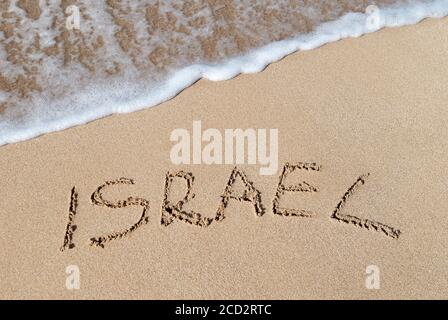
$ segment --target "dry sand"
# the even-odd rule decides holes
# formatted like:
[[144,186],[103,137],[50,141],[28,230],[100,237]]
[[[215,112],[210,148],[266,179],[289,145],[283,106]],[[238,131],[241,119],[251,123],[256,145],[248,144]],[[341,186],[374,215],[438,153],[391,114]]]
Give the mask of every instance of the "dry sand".
[[[0,148],[0,237],[1,257],[0,298],[166,298],[242,298],[246,299],[345,298],[448,298],[447,242],[448,238],[447,102],[448,98],[448,19],[426,21],[416,26],[385,30],[357,39],[344,40],[312,51],[294,54],[258,74],[243,75],[226,82],[200,81],[170,101],[145,111],[109,117],[83,126]],[[266,213],[258,218],[251,203],[231,200],[225,211],[226,218],[203,229],[175,219],[168,227],[160,224],[166,172],[181,170],[193,173],[195,198],[184,207],[211,218],[215,216],[233,165],[173,165],[170,160],[170,132],[177,128],[191,128],[193,120],[201,120],[204,128],[279,128],[279,165],[315,162],[322,167],[320,171],[298,170],[290,176],[291,183],[306,180],[319,188],[317,193],[294,193],[282,198],[282,206],[314,211],[311,218],[274,215],[272,208],[281,170],[274,176],[259,176],[258,166],[246,165],[239,166],[260,193]],[[402,231],[397,240],[380,231],[337,221],[331,216],[342,197],[361,175],[370,173],[364,185],[359,184],[338,212],[340,218],[347,219],[347,215],[379,222]],[[102,183],[123,177],[135,179],[135,185],[108,186],[103,196],[112,201],[133,196],[135,205],[114,209],[92,204],[91,195]],[[138,221],[147,202],[149,221],[122,238],[105,243],[104,248],[89,245],[90,238],[126,229]],[[76,185],[78,197],[72,241],[76,247],[61,252],[69,214],[71,190]],[[81,273],[81,290],[66,289],[66,268],[77,264]],[[368,290],[365,286],[367,265],[377,265],[380,270],[380,290]]]

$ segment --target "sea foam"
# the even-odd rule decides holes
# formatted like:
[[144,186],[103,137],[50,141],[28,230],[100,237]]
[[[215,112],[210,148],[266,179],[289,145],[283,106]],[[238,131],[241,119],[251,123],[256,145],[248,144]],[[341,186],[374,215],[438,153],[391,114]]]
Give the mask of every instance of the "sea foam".
[[[304,21],[295,21],[296,16],[287,17],[289,11],[294,9],[285,5],[287,1],[265,2],[266,17],[255,16],[260,9],[242,1],[234,8],[232,0],[210,3],[193,2],[193,7],[181,6],[177,0],[167,5],[153,5],[154,1],[128,2],[126,7],[116,8],[108,1],[77,1],[86,21],[81,23],[81,30],[73,32],[54,27],[65,24],[64,8],[60,6],[45,6],[42,0],[40,18],[31,19],[23,8],[19,8],[12,2],[2,10],[2,26],[17,19],[23,24],[8,36],[4,26],[0,38],[0,106],[4,109],[0,114],[0,145],[26,140],[46,133],[61,130],[116,113],[126,113],[157,105],[173,97],[202,77],[214,81],[231,79],[239,74],[260,72],[269,64],[297,51],[314,49],[327,43],[350,37],[357,37],[383,28],[415,24],[425,18],[440,18],[448,15],[448,0],[417,0],[377,2],[379,7],[368,7],[369,1],[349,0],[347,5],[328,8],[328,1],[316,1],[317,5],[305,6],[300,14]],[[22,39],[17,48],[11,50],[11,42],[18,39]],[[243,12],[245,17],[243,23],[235,22]],[[251,27],[251,18],[260,24]],[[266,19],[277,20],[263,24]],[[270,36],[263,36],[264,32],[270,32]]]

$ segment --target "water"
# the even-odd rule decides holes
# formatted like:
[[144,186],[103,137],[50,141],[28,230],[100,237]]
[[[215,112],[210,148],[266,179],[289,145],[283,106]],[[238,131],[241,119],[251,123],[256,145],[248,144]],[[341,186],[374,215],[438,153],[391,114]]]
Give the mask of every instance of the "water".
[[[156,105],[172,97],[199,79],[222,80],[231,78],[241,73],[259,72],[267,65],[295,51],[313,49],[326,43],[349,37],[357,37],[383,28],[416,23],[427,17],[439,18],[448,15],[448,0],[313,0],[167,0],[163,1],[147,0],[136,1],[132,0],[3,0],[0,4],[0,145],[29,139],[44,133],[60,130],[116,113],[129,112]],[[69,26],[76,26],[76,14],[79,8],[79,30]]]

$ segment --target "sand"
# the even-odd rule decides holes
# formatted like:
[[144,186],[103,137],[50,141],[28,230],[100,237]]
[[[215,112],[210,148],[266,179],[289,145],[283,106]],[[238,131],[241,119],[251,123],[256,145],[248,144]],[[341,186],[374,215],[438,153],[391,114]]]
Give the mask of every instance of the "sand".
[[[0,237],[1,255],[0,298],[123,299],[279,299],[340,298],[375,299],[447,298],[448,289],[447,253],[448,227],[447,171],[448,68],[446,62],[448,47],[448,19],[425,21],[419,25],[385,30],[356,39],[343,40],[315,50],[293,54],[258,74],[244,75],[225,82],[200,81],[171,100],[159,106],[136,113],[112,116],[86,125],[0,148]],[[191,128],[194,120],[201,120],[204,128],[277,128],[279,132],[279,171],[274,175],[260,175],[258,165],[238,165],[239,172],[253,184],[252,194],[259,192],[264,212],[258,214],[252,202],[229,199],[223,220],[214,220],[234,165],[173,165],[169,156],[171,147],[170,134],[176,128]],[[213,222],[205,228],[175,218],[167,225],[161,224],[166,172],[174,174],[180,170],[192,173],[195,197],[183,206],[185,210],[193,210]],[[286,163],[299,166],[289,177],[288,184],[304,181],[316,188],[315,192],[283,192],[280,198],[276,197],[280,176]],[[283,207],[311,212],[311,217],[274,215],[273,205],[276,198]],[[376,265],[380,272],[380,289],[366,289],[366,267]],[[139,227],[99,246],[91,245],[90,239],[125,230],[140,220]],[[66,288],[67,266],[76,265],[80,272],[80,290]],[[184,188],[186,183],[175,179],[172,188]]]

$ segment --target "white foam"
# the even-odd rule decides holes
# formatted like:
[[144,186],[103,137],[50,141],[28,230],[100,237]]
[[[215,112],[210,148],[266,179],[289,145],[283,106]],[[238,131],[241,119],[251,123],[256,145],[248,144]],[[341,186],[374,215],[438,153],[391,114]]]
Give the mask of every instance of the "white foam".
[[[415,24],[425,18],[440,18],[448,15],[448,0],[425,0],[423,1],[409,1],[405,4],[393,6],[381,9],[380,19],[374,28],[366,23],[368,15],[360,13],[349,13],[334,21],[321,24],[312,33],[298,36],[292,39],[274,42],[249,52],[241,56],[225,60],[217,64],[194,64],[180,69],[171,73],[169,77],[148,87],[145,83],[138,83],[130,76],[134,70],[131,67],[120,81],[109,81],[105,83],[100,82],[92,88],[74,88],[72,93],[63,92],[64,97],[58,100],[58,104],[64,104],[71,107],[51,109],[47,112],[38,109],[35,113],[27,111],[20,119],[14,118],[7,112],[0,120],[0,145],[26,140],[49,132],[58,131],[116,113],[126,113],[157,105],[173,97],[202,77],[214,81],[228,80],[242,73],[251,73],[260,72],[269,64],[297,51],[314,49],[327,43],[350,37],[358,37],[364,34],[376,31],[384,27],[394,27]],[[39,105],[45,105],[49,97],[37,96],[35,102]],[[60,75],[61,79],[77,73],[67,71]],[[112,57],[116,54],[112,51],[107,57]],[[45,41],[48,42],[50,37],[45,36]],[[0,95],[0,102],[6,97]],[[143,32],[139,26],[138,32]],[[128,75],[130,81],[125,81]],[[49,73],[56,72],[49,69]],[[72,81],[76,82],[76,75]]]

